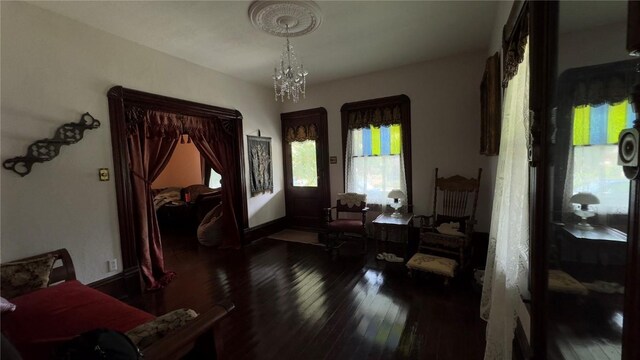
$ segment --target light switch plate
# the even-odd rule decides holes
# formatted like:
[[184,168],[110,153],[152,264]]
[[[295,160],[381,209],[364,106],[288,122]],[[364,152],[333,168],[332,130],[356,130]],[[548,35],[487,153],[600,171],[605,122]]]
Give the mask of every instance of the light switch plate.
[[100,168],[99,171],[99,177],[100,181],[109,181],[109,172],[108,168]]

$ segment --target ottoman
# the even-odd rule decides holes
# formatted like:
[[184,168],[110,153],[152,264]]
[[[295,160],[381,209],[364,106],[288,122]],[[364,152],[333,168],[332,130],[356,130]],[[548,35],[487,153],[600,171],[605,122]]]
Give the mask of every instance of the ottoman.
[[416,253],[406,264],[410,271],[410,273],[415,270],[431,273],[445,277],[445,284],[447,284],[449,279],[454,277],[458,264],[455,260],[438,256],[420,253]]

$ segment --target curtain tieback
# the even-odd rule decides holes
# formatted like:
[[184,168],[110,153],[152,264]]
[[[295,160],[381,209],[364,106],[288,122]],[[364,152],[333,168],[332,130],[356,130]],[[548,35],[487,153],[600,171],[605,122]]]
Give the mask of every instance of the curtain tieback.
[[131,165],[132,164],[129,164],[129,168],[131,173],[135,176],[139,178],[141,180],[146,184],[150,186],[151,184],[151,182],[146,179],[146,178],[134,170],[133,169]]

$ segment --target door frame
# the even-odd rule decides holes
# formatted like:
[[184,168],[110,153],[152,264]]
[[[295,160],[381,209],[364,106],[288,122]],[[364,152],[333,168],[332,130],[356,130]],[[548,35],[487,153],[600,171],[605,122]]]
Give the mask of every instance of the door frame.
[[[319,120],[318,127],[318,143],[321,144],[318,154],[317,160],[318,174],[319,179],[318,184],[321,194],[321,203],[324,208],[331,207],[330,188],[329,153],[328,134],[327,110],[323,107],[314,108],[291,112],[281,113],[281,123],[283,156],[285,199],[285,210],[290,207],[291,198],[288,194],[291,185],[288,180],[292,180],[292,173],[291,164],[289,158],[289,145],[286,139],[286,133],[287,127],[283,125],[285,121],[317,116]],[[286,224],[290,227],[298,227],[293,224],[289,215],[285,212]]]
[[133,219],[134,206],[132,196],[131,173],[129,167],[129,154],[127,144],[127,122],[125,114],[127,107],[134,106],[146,109],[157,110],[204,118],[220,118],[235,144],[236,149],[236,160],[233,164],[240,196],[234,200],[234,205],[238,210],[237,220],[241,238],[248,225],[248,215],[245,177],[242,114],[237,110],[218,107],[125,88],[121,86],[114,86],[107,93],[108,100],[113,157],[114,175],[116,191],[122,262],[123,272],[119,274],[128,295],[139,294],[142,289],[142,281],[136,247],[136,238]]

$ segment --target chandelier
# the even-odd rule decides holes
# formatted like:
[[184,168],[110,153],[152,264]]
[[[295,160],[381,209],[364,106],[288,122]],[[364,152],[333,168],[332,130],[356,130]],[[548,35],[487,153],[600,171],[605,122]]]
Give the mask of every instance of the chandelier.
[[300,97],[305,98],[306,84],[308,73],[296,56],[290,41],[290,37],[306,35],[316,30],[322,22],[322,14],[317,4],[309,0],[256,0],[249,6],[249,17],[254,27],[274,36],[286,37],[286,44],[281,56],[280,62],[275,68],[272,76],[275,96],[275,100],[284,102],[285,97],[296,103],[300,100]]
[[285,96],[288,100],[290,99],[296,104],[299,100],[301,94],[304,99],[306,90],[306,79],[308,72],[304,69],[303,64],[297,60],[293,47],[290,43],[289,34],[289,25],[285,23],[286,29],[286,44],[280,59],[280,66],[274,69],[273,81],[275,96],[275,100],[278,101],[278,96],[283,103]]

